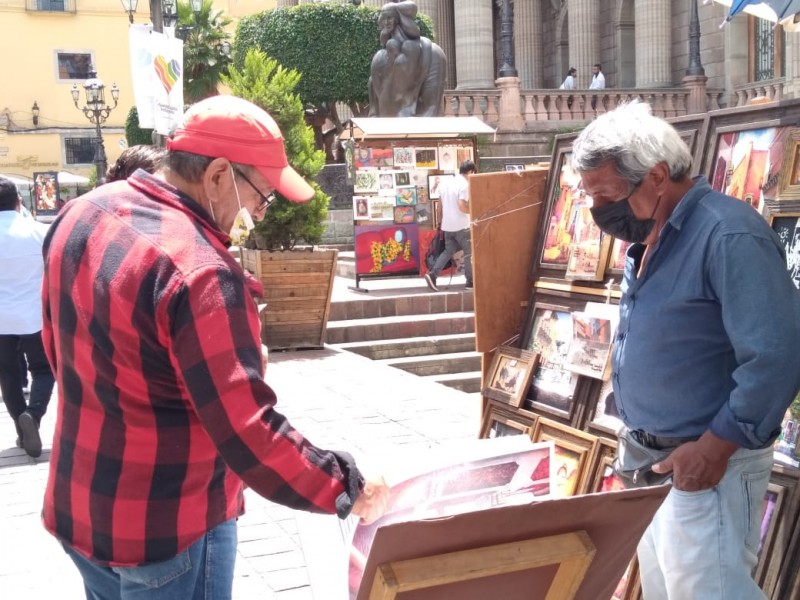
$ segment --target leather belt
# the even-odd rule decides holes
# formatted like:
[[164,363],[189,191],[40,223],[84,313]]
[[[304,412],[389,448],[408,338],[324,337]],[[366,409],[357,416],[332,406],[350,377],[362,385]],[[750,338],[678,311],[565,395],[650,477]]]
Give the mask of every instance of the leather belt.
[[647,447],[658,450],[667,450],[676,448],[685,443],[698,440],[700,436],[682,437],[674,437],[658,436],[639,430],[631,430],[630,433],[638,442]]

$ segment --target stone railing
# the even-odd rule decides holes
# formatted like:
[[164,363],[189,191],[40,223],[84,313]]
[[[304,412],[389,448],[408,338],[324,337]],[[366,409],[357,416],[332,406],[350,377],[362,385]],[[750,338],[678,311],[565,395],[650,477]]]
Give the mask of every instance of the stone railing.
[[748,83],[736,87],[735,92],[736,106],[743,106],[749,104],[764,102],[778,101],[782,99],[785,79],[781,78]]
[[[598,114],[612,110],[621,103],[637,98],[650,104],[655,115],[666,118],[689,114],[688,105],[690,90],[686,87],[672,88],[642,89],[610,89],[594,91],[584,90],[563,91],[550,89],[530,90],[520,90],[520,113],[527,126],[535,126],[536,122],[559,121],[588,122]],[[501,90],[497,89],[478,90],[446,90],[444,96],[444,116],[477,116],[490,126],[498,126]],[[706,90],[707,110],[719,109],[719,100],[722,94],[722,90]]]

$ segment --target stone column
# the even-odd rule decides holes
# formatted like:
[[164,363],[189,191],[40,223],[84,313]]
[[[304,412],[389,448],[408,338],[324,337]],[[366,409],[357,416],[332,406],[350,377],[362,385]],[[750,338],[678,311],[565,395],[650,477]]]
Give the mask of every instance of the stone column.
[[581,90],[588,88],[591,82],[592,74],[592,65],[600,62],[599,49],[599,3],[595,0],[567,0],[568,10],[569,56],[570,65],[576,68],[578,72],[576,87]]
[[437,39],[437,42],[443,50],[447,59],[447,73],[445,89],[452,89],[456,87],[457,81],[456,75],[457,69],[456,63],[455,34],[453,16],[453,4],[454,0],[438,0],[438,22],[435,22]]
[[459,0],[454,3],[454,21],[458,23],[458,35],[455,41],[455,47],[457,74],[457,89],[483,89],[494,88],[494,56],[492,0]]
[[293,6],[298,5],[298,0],[277,0],[277,6],[278,8],[285,7],[289,7]]
[[502,77],[497,79],[495,83],[501,91],[499,106],[498,125],[497,129],[501,132],[513,132],[524,131],[525,125],[520,108],[520,79],[517,77]]
[[670,87],[672,83],[671,68],[671,3],[664,0],[638,0],[636,4],[635,13],[636,87],[645,88]]
[[543,87],[542,50],[542,14],[540,0],[515,0],[514,7],[514,31],[516,66],[521,83],[522,89],[538,89]]

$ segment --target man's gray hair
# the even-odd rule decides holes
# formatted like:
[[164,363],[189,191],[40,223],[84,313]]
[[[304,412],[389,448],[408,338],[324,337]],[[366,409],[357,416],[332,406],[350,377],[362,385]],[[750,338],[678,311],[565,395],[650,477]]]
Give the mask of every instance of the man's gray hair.
[[676,130],[667,122],[652,115],[648,104],[635,100],[620,106],[614,110],[599,117],[588,125],[572,144],[573,166],[578,172],[592,172],[608,163],[613,164],[618,175],[632,186],[637,185],[653,167],[662,162],[667,165],[672,181],[678,181],[690,172],[693,159],[689,150]]

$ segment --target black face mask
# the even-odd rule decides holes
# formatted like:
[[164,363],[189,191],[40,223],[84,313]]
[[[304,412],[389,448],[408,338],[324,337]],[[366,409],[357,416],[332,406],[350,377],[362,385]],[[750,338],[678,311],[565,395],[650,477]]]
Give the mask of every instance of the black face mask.
[[620,240],[633,243],[641,243],[645,241],[651,232],[655,224],[655,219],[651,218],[643,220],[636,218],[630,206],[629,197],[618,201],[607,204],[601,207],[592,207],[590,211],[597,226],[604,232]]

